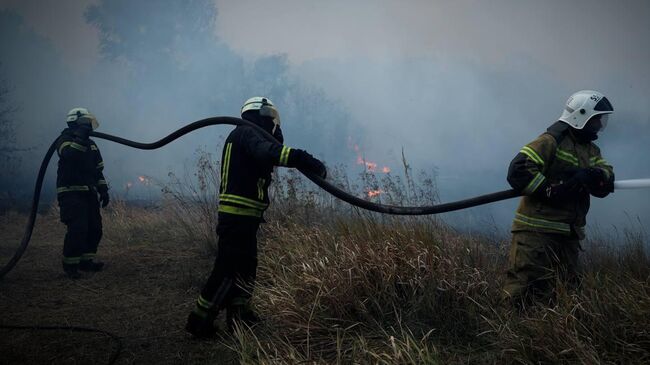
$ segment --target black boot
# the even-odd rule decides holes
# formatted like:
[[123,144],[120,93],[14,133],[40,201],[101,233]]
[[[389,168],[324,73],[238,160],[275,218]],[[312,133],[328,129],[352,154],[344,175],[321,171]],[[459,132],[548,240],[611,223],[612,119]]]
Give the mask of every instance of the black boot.
[[234,330],[235,322],[240,322],[248,326],[252,326],[257,323],[261,321],[260,317],[258,316],[248,303],[243,304],[239,304],[232,305],[232,304],[227,307],[226,318],[228,328],[231,332]]
[[80,265],[74,264],[67,264],[63,263],[63,269],[67,277],[71,279],[77,279],[81,278],[81,275],[78,270],[79,266]]
[[104,264],[103,262],[96,262],[93,260],[82,260],[84,261],[80,261],[79,268],[79,270],[83,271],[98,272],[103,270]]
[[216,329],[213,322],[214,322],[215,314],[206,313],[204,316],[193,311],[189,314],[186,325],[185,329],[195,337],[198,338],[208,338],[213,337],[216,333]]

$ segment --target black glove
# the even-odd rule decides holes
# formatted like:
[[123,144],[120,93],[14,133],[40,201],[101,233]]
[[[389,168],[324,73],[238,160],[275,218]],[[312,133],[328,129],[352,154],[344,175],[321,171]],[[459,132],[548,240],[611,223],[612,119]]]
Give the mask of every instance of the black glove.
[[308,173],[314,174],[322,178],[322,179],[326,179],[327,175],[327,171],[325,165],[319,160],[315,158],[310,154],[305,151],[301,150],[296,150],[291,152],[295,155],[296,160],[296,164],[299,169]]
[[605,187],[606,183],[606,177],[605,173],[602,169],[596,168],[590,167],[592,168],[584,168],[580,169],[575,173],[571,179],[572,181],[581,185],[585,187],[590,191],[595,190],[601,190]]
[[549,200],[555,202],[562,202],[570,199],[581,192],[584,188],[577,180],[571,179],[571,180],[557,184],[548,184],[545,188],[540,190],[544,197]]
[[92,130],[93,129],[84,125],[83,125],[75,128],[74,129],[72,133],[75,138],[75,141],[83,144],[87,144],[89,140],[89,134]]
[[109,204],[110,200],[110,198],[107,189],[100,189],[99,192],[99,196],[102,208],[104,208]]

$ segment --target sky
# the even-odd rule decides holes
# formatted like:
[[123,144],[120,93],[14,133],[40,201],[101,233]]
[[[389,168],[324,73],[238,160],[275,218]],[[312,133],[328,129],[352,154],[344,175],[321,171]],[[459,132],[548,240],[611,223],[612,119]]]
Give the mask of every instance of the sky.
[[[650,177],[648,133],[650,129],[650,47],[650,2],[644,0],[604,1],[469,1],[313,1],[209,0],[144,2],[64,0],[55,2],[27,0],[0,0],[0,75],[10,83],[12,100],[19,108],[15,115],[18,141],[32,149],[24,153],[19,176],[26,181],[32,179],[43,151],[62,127],[64,113],[71,107],[84,104],[98,116],[104,132],[146,141],[156,139],[187,122],[213,115],[237,115],[240,104],[249,96],[264,93],[274,99],[282,114],[287,143],[308,150],[331,164],[342,163],[355,169],[356,152],[347,147],[349,141],[359,144],[366,158],[395,169],[399,167],[402,149],[414,170],[437,170],[442,201],[507,189],[505,176],[509,162],[519,149],[556,121],[569,94],[582,89],[596,89],[608,95],[617,112],[597,142],[621,179]],[[219,139],[228,128],[211,130],[155,153],[129,150],[99,142],[116,188],[141,173],[163,179],[168,171],[182,170],[198,146],[216,153]],[[605,200],[593,200],[591,224],[622,226],[638,220],[650,224],[650,197],[647,191],[620,191]],[[458,224],[479,225],[492,219],[506,231],[517,202],[508,201],[447,216]]]

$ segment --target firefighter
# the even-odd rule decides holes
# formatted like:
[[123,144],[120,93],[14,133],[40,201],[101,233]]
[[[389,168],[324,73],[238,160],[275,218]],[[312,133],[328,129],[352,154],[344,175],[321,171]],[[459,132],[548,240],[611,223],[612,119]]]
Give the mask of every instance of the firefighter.
[[580,243],[585,237],[586,216],[590,205],[590,196],[602,198],[613,192],[614,173],[612,167],[602,156],[600,150],[594,142],[607,124],[608,118],[613,111],[612,105],[604,95],[596,91],[584,90],[572,95],[568,100],[561,117],[536,139],[523,147],[510,164],[507,179],[511,186],[523,194],[512,225],[512,240],[509,255],[509,266],[504,287],[504,295],[518,307],[538,301],[553,301],[556,281],[563,282],[571,287],[577,284],[578,255],[581,248]]
[[95,260],[98,245],[102,236],[102,223],[99,206],[106,207],[109,202],[108,186],[103,174],[104,163],[97,145],[89,137],[89,133],[99,125],[94,115],[84,108],[73,108],[67,115],[68,128],[64,129],[56,143],[57,152],[59,157],[57,176],[57,197],[60,209],[60,219],[67,227],[63,249],[63,269],[67,276],[73,279],[80,278],[79,270],[95,272],[102,270],[104,263]]
[[260,320],[250,306],[251,294],[256,275],[257,261],[257,232],[265,211],[269,205],[268,191],[274,166],[294,167],[326,179],[326,169],[323,163],[305,151],[284,146],[279,114],[271,100],[265,97],[254,97],[247,100],[241,108],[241,117],[259,126],[274,136],[280,143],[268,141],[256,128],[248,126],[237,126],[226,139],[222,154],[220,194],[219,198],[217,234],[218,238],[218,253],[211,273],[197,300],[195,307],[188,317],[186,330],[196,337],[209,337],[215,333],[216,329],[213,322],[220,310],[225,309],[227,325],[231,331],[235,320],[250,324]]

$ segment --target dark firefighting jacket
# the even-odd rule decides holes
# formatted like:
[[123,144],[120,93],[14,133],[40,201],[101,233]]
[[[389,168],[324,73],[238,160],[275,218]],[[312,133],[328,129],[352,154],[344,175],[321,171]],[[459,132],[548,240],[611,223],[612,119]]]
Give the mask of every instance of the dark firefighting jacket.
[[222,154],[221,177],[219,212],[237,215],[249,216],[261,218],[264,212],[269,206],[268,188],[271,182],[271,177],[274,166],[299,167],[300,169],[305,152],[301,150],[293,149],[276,142],[272,142],[264,138],[260,132],[249,126],[237,126],[226,139]]
[[[600,149],[592,142],[584,143],[577,139],[565,123],[559,122],[550,127],[546,132],[525,146],[521,150],[511,163],[508,175],[508,180],[513,188],[523,193],[512,227],[512,231],[527,231],[573,235],[583,240],[587,214],[590,204],[590,194],[602,198],[612,191],[614,176],[613,169],[601,155]],[[584,189],[560,202],[548,199],[544,193],[547,187],[568,181],[578,169],[591,167],[602,169],[604,179],[597,188],[593,188],[588,191]]]
[[73,135],[73,130],[67,127],[61,134],[57,140],[56,147],[59,158],[57,174],[57,193],[62,194],[75,191],[108,190],[108,186],[103,174],[104,164],[101,154],[95,142],[89,139],[84,141]]

